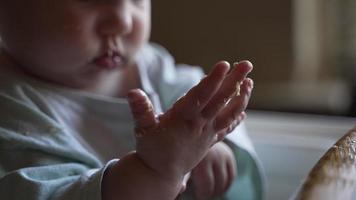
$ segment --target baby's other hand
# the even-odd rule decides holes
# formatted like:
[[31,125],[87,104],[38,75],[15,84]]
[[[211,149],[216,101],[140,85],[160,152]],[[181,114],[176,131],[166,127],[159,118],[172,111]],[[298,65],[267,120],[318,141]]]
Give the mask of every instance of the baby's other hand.
[[207,154],[201,162],[194,168],[192,172],[191,177],[195,190],[195,195],[198,200],[205,200],[222,195],[225,191],[226,192],[236,176],[236,163],[234,155],[231,149],[226,144],[222,142],[218,142],[209,150]]

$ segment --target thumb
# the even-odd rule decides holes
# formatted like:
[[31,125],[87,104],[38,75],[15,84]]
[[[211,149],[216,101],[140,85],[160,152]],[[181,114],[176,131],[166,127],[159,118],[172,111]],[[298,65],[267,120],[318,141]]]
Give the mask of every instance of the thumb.
[[135,120],[135,126],[136,136],[139,137],[144,135],[146,130],[150,128],[155,127],[157,122],[156,115],[151,102],[147,96],[142,90],[138,89],[133,89],[135,90],[131,90],[128,94],[128,100],[134,120]]

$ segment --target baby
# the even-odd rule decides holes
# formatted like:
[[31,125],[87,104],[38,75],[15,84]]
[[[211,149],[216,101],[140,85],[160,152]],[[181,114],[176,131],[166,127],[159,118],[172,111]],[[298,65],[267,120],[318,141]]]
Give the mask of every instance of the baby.
[[[0,159],[0,199],[126,199],[175,199],[184,191],[183,198],[209,199],[214,197],[229,196],[226,191],[233,186],[230,199],[261,199],[262,189],[259,167],[246,137],[234,136],[236,141],[225,139],[245,117],[245,111],[253,86],[253,81],[246,77],[253,67],[249,61],[236,62],[231,70],[228,63],[221,60],[204,79],[201,70],[183,65],[175,66],[173,58],[162,47],[149,43],[151,0],[63,0],[59,1],[41,0],[32,1],[14,0],[0,0],[0,33],[1,43],[0,66]],[[238,169],[240,179],[234,180]],[[189,185],[185,182],[190,178]]]

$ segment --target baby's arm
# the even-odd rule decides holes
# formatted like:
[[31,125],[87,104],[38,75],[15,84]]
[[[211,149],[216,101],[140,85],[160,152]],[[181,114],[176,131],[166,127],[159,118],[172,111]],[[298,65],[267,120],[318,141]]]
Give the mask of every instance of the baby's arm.
[[[228,74],[229,66],[226,62],[220,62],[214,68],[212,72],[182,98],[176,102],[172,108],[157,118],[148,99],[143,92],[136,90],[129,93],[129,101],[137,126],[137,151],[123,158],[109,169],[104,176],[102,190],[104,199],[174,199],[180,191],[182,180],[185,174],[192,170],[202,159],[213,144],[224,138],[226,131],[231,123],[236,123],[240,114],[246,108],[251,89],[237,97],[233,97],[226,105],[227,100],[235,90],[236,82],[242,82],[253,67],[249,62],[243,62]],[[242,87],[248,87],[244,81]]]

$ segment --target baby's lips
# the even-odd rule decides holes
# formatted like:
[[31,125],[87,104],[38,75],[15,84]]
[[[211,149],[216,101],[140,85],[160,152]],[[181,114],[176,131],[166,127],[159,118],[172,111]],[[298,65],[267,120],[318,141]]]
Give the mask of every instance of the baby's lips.
[[121,67],[124,65],[124,60],[122,56],[121,57],[118,53],[112,52],[114,53],[108,53],[102,56],[101,56],[94,61],[98,67],[100,67],[106,69],[112,69],[116,68]]

